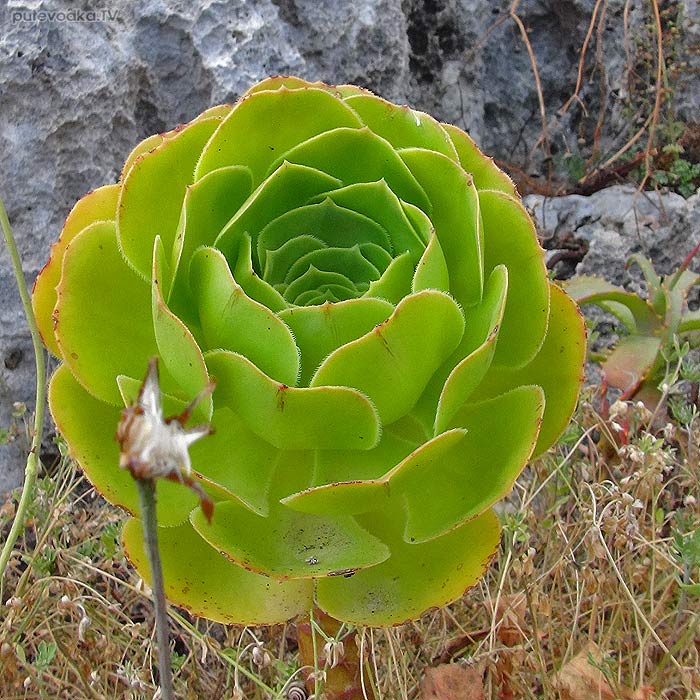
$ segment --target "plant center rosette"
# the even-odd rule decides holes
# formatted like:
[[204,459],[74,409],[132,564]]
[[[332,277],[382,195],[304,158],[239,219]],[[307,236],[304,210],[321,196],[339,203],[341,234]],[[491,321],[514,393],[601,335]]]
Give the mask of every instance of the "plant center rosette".
[[[158,482],[159,535],[167,594],[172,602],[214,620],[252,624],[278,623],[318,606],[335,618],[357,624],[387,625],[415,618],[427,609],[456,599],[479,579],[499,544],[500,526],[491,506],[507,493],[528,459],[548,448],[567,424],[577,398],[584,354],[584,329],[575,304],[548,279],[534,228],[509,179],[458,129],[354,87],[310,83],[294,78],[270,78],[253,87],[236,105],[215,107],[177,130],[145,139],[129,156],[118,184],[96,189],[76,204],[35,286],[34,305],[46,345],[62,360],[50,383],[50,405],[56,424],[91,481],[108,500],[137,515],[137,494],[130,474],[120,469],[114,434],[122,408],[135,400],[150,357],[159,356],[166,415],[177,413],[214,377],[217,389],[198,406],[192,421],[211,421],[216,433],[191,447],[193,476],[216,503],[211,525],[199,509],[196,495],[176,483]],[[139,519],[130,518],[122,537],[132,563],[148,577]]]

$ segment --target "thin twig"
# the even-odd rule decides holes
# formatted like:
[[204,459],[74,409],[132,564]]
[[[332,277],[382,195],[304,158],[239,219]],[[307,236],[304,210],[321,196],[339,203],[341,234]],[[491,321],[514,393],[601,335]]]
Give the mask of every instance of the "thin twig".
[[540,115],[542,123],[542,129],[540,138],[533,148],[533,152],[542,143],[544,146],[545,153],[548,157],[550,153],[547,118],[543,92],[536,59],[533,48],[529,39],[527,30],[517,13],[517,8],[520,0],[514,0],[509,11],[510,16],[518,27],[530,61],[534,76],[537,92]]
[[597,14],[601,5],[604,0],[597,0],[592,15],[584,41],[582,45],[578,68],[576,83],[574,91],[567,101],[558,112],[560,116],[564,116],[573,102],[579,100],[579,94],[582,84],[586,53],[590,41],[595,27]]
[[20,533],[24,528],[27,512],[33,493],[39,468],[41,442],[43,431],[45,396],[45,364],[44,353],[38,328],[25,282],[21,262],[7,213],[0,196],[0,222],[11,261],[27,323],[31,335],[35,359],[36,377],[35,414],[31,448],[27,457],[23,489],[11,529],[0,555],[0,595],[1,597],[5,571]]
[[657,38],[657,57],[655,88],[655,98],[647,144],[645,151],[646,155],[646,171],[639,189],[643,189],[644,185],[650,174],[652,169],[651,159],[656,130],[661,109],[661,105],[663,93],[662,88],[664,64],[663,37],[663,32],[657,0],[651,0],[651,4],[654,16],[654,22]]
[[151,569],[151,587],[153,594],[156,630],[158,661],[160,678],[161,700],[174,700],[169,642],[168,619],[161,562],[157,538],[157,526],[155,481],[149,477],[145,479],[135,479],[139,496],[144,542]]

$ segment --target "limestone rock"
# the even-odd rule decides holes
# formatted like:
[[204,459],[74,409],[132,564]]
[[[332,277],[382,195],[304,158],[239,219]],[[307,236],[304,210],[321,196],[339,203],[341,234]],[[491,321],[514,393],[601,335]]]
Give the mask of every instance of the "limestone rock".
[[[576,195],[548,198],[538,195],[530,195],[525,198],[525,203],[533,213],[546,248],[549,239],[573,238],[586,243],[589,250],[575,268],[575,273],[598,274],[616,284],[625,284],[636,291],[640,289],[637,276],[631,276],[626,269],[626,261],[631,254],[639,252],[651,260],[659,274],[667,274],[677,267],[700,240],[700,193],[686,199],[675,193],[640,192],[634,186],[613,186],[588,197]],[[692,264],[692,269],[700,268],[700,260]],[[558,247],[554,245],[548,255],[553,255]]]

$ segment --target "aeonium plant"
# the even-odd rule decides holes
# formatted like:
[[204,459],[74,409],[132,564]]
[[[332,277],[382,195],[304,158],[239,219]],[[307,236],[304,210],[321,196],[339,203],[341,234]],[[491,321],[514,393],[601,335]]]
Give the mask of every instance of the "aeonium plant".
[[104,497],[131,513],[122,537],[131,562],[148,577],[132,476],[120,468],[114,434],[123,406],[134,403],[151,356],[158,356],[165,415],[176,415],[214,379],[217,387],[194,408],[192,423],[212,423],[216,433],[191,445],[192,477],[215,504],[211,523],[198,507],[197,495],[175,483],[158,482],[159,539],[169,600],[213,620],[251,624],[277,623],[308,611],[314,604],[337,619],[357,624],[394,625],[455,599],[478,580],[499,544],[500,526],[492,506],[508,492],[527,460],[549,448],[570,419],[579,389],[585,345],[583,325],[575,304],[548,279],[534,229],[509,179],[459,129],[360,89],[278,77],[256,84],[233,106],[213,107],[185,126],[146,139],[130,154],[118,183],[94,190],[75,205],[34,288],[34,306],[46,346],[62,360],[50,383],[50,411],[76,459]]

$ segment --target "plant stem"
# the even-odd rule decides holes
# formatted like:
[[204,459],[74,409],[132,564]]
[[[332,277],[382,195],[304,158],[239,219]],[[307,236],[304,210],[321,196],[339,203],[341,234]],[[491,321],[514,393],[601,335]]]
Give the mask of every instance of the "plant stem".
[[151,588],[153,593],[161,693],[162,700],[174,700],[169,643],[168,620],[163,577],[157,535],[156,499],[155,482],[152,478],[145,479],[135,479],[138,492],[146,553],[149,560],[151,571]]
[[[296,625],[301,666],[314,668],[314,677],[313,689],[307,679],[307,689],[314,692],[315,697],[327,700],[374,700],[377,695],[373,692],[374,681],[370,667],[363,668],[366,661],[357,641],[357,632],[347,630],[343,624],[317,608],[313,608],[309,616],[297,621]],[[326,649],[318,649],[319,640],[342,641],[344,646],[342,652],[337,659],[328,658]],[[319,687],[322,676],[320,672],[324,672],[322,688]]]
[[25,524],[27,510],[32,497],[40,463],[39,458],[43,431],[46,382],[44,353],[38,328],[27,289],[19,255],[7,213],[0,196],[0,222],[16,279],[23,308],[32,339],[35,360],[36,376],[35,414],[31,448],[27,457],[24,483],[16,514],[10,532],[0,555],[0,595],[1,597],[4,575],[16,542]]

